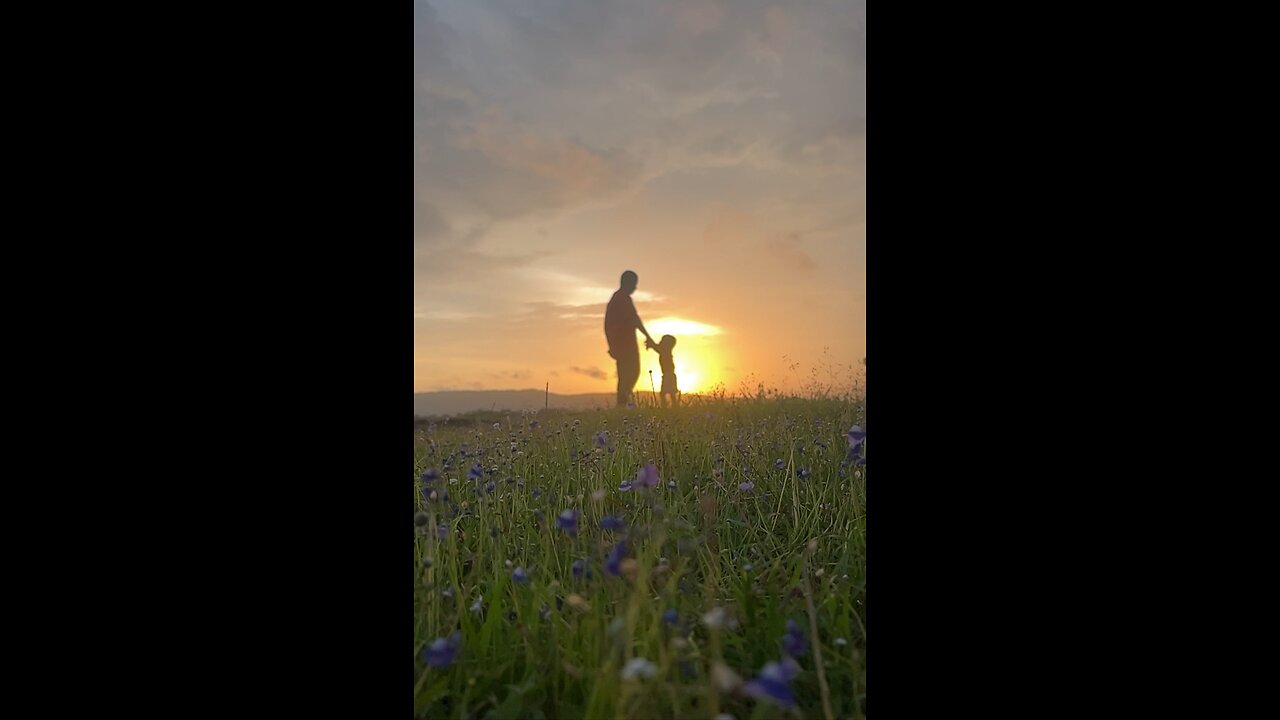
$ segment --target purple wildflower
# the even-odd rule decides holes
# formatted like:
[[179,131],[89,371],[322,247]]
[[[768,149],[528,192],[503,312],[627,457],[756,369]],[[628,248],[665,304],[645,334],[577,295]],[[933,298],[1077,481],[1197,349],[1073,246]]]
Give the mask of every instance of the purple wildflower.
[[512,573],[512,578],[515,582],[523,584],[528,582],[528,575],[522,567],[516,567]]
[[557,518],[557,527],[571,536],[577,535],[579,511],[575,509],[566,509],[559,514]]
[[437,527],[437,537],[442,540],[446,539],[448,535],[449,529],[449,525],[441,523]]
[[421,480],[424,485],[429,485],[440,478],[437,470],[433,468],[428,468],[423,473]]
[[787,657],[781,663],[770,662],[765,665],[759,676],[743,685],[743,691],[752,697],[765,698],[784,708],[789,708],[795,706],[795,695],[789,684],[798,672],[799,666],[792,658]]
[[576,559],[571,566],[571,572],[574,578],[579,578],[584,577],[588,579],[592,578],[592,571],[587,561],[583,559]]
[[612,575],[617,576],[621,574],[620,568],[620,564],[624,557],[626,552],[626,541],[621,541],[613,547],[606,559],[606,569]]
[[609,434],[607,430],[605,431],[600,431],[594,435],[594,443],[597,448],[604,448],[608,446],[609,438]]
[[626,524],[622,518],[610,515],[608,515],[599,520],[599,525],[602,530],[615,531],[625,530]]
[[631,490],[633,486],[631,482],[623,481],[619,487],[619,492],[627,492]]
[[861,444],[865,441],[866,433],[863,429],[855,424],[849,431],[847,435],[850,452],[856,452]]
[[531,493],[533,498],[539,498],[542,493],[541,487],[535,485],[532,489]]
[[784,470],[785,464],[781,458],[775,460],[774,466],[776,470]]
[[454,662],[461,643],[461,632],[455,631],[447,638],[437,638],[423,649],[422,658],[429,667],[436,668],[445,668]]
[[665,611],[662,618],[665,623],[669,625],[675,625],[678,621],[678,613],[676,609],[672,608]]
[[676,482],[674,481],[669,481],[667,484],[667,488],[671,490],[676,490],[678,486]]
[[468,478],[472,480],[479,480],[483,477],[484,469],[481,463],[478,461],[468,470]]
[[807,648],[804,635],[800,627],[794,620],[788,619],[786,625],[787,630],[783,639],[784,649],[787,655],[791,657],[802,657],[806,652]]
[[797,468],[796,473],[797,478],[802,480],[806,479],[811,476],[812,473],[806,468]]
[[754,483],[749,481],[739,484],[739,489],[744,492],[751,492],[754,488]]
[[657,486],[660,482],[660,478],[656,466],[652,463],[648,463],[639,471],[635,484],[645,487],[650,488]]

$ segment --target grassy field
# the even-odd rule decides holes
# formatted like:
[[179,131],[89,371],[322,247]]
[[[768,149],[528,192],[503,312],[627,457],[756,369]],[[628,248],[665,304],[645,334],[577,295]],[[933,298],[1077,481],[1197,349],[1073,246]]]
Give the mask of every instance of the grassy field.
[[491,413],[415,427],[414,702],[418,718],[865,718],[866,440],[851,427],[865,428],[864,410],[856,400],[776,398],[707,401],[676,409],[648,408],[586,412]]

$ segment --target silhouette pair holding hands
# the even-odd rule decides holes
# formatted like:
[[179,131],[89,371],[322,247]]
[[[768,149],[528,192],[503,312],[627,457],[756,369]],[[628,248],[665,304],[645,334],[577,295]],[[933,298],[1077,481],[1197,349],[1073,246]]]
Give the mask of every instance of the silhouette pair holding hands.
[[672,335],[664,335],[660,342],[655,342],[641,321],[631,298],[638,284],[638,275],[629,269],[622,274],[619,289],[613,295],[607,306],[604,325],[610,355],[617,362],[617,406],[622,407],[630,405],[632,393],[640,371],[639,349],[635,334],[637,328],[646,338],[646,348],[658,351],[662,375],[661,397],[665,407],[669,399],[672,405],[679,405],[679,394],[672,353],[676,340]]

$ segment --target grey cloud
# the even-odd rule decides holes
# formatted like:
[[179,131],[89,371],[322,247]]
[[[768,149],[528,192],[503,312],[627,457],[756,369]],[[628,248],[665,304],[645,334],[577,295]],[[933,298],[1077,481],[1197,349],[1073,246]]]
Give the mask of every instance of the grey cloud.
[[600,380],[606,380],[609,378],[604,371],[594,366],[588,368],[584,368],[576,366],[571,366],[569,370],[575,373],[585,375]]

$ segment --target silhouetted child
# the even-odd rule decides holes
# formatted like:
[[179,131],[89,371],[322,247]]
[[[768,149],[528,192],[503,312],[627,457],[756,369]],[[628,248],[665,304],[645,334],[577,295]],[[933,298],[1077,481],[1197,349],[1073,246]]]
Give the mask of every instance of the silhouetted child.
[[658,344],[649,344],[650,348],[658,352],[662,374],[662,381],[660,393],[662,404],[666,406],[669,395],[672,406],[679,406],[679,393],[672,352],[677,340],[669,334],[663,336]]

